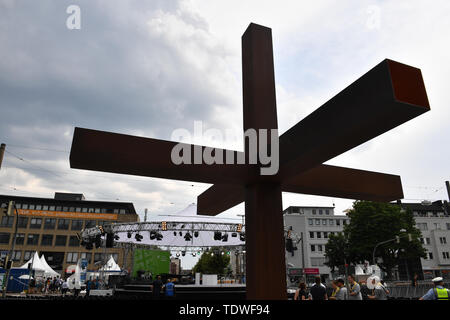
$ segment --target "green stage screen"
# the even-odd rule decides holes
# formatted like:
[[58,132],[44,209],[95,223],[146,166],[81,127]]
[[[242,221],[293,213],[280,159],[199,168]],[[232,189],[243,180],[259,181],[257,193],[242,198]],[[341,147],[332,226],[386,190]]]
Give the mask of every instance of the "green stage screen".
[[153,276],[160,274],[164,274],[169,273],[170,267],[170,252],[166,251],[153,250],[143,249],[134,249],[134,265],[132,277],[136,277],[138,270],[143,270],[147,272],[151,272]]

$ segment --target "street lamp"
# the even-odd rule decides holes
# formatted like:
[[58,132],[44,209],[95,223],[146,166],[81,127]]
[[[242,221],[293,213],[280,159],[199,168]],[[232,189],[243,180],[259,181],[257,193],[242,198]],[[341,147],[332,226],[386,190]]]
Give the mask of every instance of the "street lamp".
[[[381,242],[377,244],[376,245],[373,251],[373,265],[376,265],[375,256],[376,251],[377,247],[383,244],[388,243],[394,241],[400,241],[398,240],[402,237],[408,236],[411,240],[411,236],[410,234],[406,234],[408,235],[397,236],[393,239],[391,239]],[[404,229],[400,229],[401,234],[402,233],[404,233],[408,230]],[[375,272],[373,268],[372,274],[373,273]]]

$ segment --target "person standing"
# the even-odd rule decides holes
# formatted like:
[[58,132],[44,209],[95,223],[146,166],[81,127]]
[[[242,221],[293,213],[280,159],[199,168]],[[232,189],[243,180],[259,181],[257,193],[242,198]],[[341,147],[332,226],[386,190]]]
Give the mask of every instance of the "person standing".
[[306,288],[306,284],[304,282],[300,282],[297,290],[294,297],[294,300],[309,300]]
[[360,285],[356,282],[355,277],[354,275],[349,275],[348,278],[349,285],[349,289],[348,300],[362,300],[362,296],[360,290]]
[[152,285],[151,285],[153,297],[155,299],[159,299],[160,297],[161,290],[163,286],[163,284],[161,280],[161,276],[159,275],[158,275],[155,281],[153,281]]
[[348,292],[346,286],[345,288],[345,283],[343,279],[339,278],[341,279],[338,279],[336,284],[339,289],[335,296],[336,298],[336,300],[349,300]]
[[166,299],[170,299],[170,300],[175,298],[175,285],[172,280],[173,279],[169,279],[165,285],[164,287],[165,295]]
[[434,283],[434,288],[431,289],[422,297],[418,300],[446,300],[448,301],[450,297],[450,290],[445,288],[444,287],[443,277],[438,277],[433,279],[432,278],[433,285]]
[[368,300],[368,296],[370,292],[370,289],[367,287],[366,282],[367,281],[362,280],[360,284],[360,288],[361,295],[363,300]]
[[312,300],[328,300],[328,296],[327,295],[325,286],[321,283],[321,279],[318,275],[315,279],[315,284],[311,287],[310,291],[310,295]]
[[329,295],[329,300],[337,300],[336,297],[337,293],[339,292],[340,288],[337,283],[337,280],[333,280],[331,283],[333,290],[330,296]]

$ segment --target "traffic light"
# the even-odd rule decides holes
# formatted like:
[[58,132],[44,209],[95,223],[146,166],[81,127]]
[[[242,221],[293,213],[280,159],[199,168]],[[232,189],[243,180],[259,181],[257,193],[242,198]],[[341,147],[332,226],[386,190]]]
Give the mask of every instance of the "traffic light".
[[114,244],[114,234],[112,233],[107,233],[106,238],[106,248],[113,248]]

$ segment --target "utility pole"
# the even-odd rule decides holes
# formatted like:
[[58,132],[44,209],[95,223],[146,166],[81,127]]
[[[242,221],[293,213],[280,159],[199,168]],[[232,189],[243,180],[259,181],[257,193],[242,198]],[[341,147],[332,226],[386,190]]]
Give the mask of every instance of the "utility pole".
[[147,220],[147,214],[148,210],[146,207],[145,209],[144,222],[148,221]]
[[[13,262],[12,258],[14,251],[17,236],[18,222],[18,212],[14,201],[10,201],[9,206],[13,208],[16,215],[15,224],[15,228],[14,235],[11,248],[8,255],[8,260],[11,260],[11,268],[8,268],[8,266],[6,266],[5,274],[5,278],[3,282],[3,286],[2,295],[3,298],[6,298],[6,293],[8,285],[10,270],[12,268],[12,264]],[[8,207],[8,209],[8,214],[10,211]]]
[[5,150],[6,148],[6,144],[2,143],[0,146],[0,170],[1,168],[3,159]]

